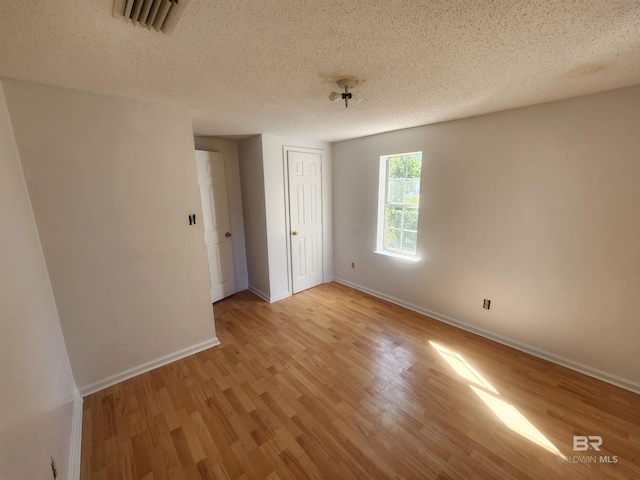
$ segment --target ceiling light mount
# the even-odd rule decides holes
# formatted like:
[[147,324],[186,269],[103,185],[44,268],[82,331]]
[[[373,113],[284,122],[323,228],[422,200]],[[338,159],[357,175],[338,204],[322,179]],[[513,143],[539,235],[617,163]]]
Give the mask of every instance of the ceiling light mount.
[[353,89],[360,83],[357,79],[353,78],[346,78],[338,80],[336,83],[339,87],[345,91],[341,93],[333,91],[329,94],[329,98],[333,103],[341,99],[345,101],[345,108],[347,108],[350,100],[354,100],[359,101],[362,99],[362,95],[360,91],[350,92],[349,89]]

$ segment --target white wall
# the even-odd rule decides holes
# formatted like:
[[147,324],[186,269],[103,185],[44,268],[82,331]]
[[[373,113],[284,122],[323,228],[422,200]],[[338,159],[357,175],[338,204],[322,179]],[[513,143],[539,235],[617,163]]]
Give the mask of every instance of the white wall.
[[72,427],[74,419],[74,402],[76,391],[44,259],[2,88],[0,83],[0,473],[0,477],[10,479],[33,478],[51,478],[50,457],[54,458],[61,478],[71,478]]
[[208,137],[194,137],[195,149],[222,153],[225,165],[225,172],[228,200],[234,264],[236,283],[236,289],[240,291],[248,288],[248,279],[243,218],[243,212],[241,188],[238,156],[237,141]]
[[261,135],[238,141],[238,151],[244,226],[249,288],[267,301],[270,297],[269,264],[267,242],[267,233],[265,206],[265,194],[262,145]]
[[331,144],[319,141],[264,134],[238,141],[238,146],[246,237],[248,271],[250,288],[267,301],[274,302],[290,296],[288,247],[289,235],[287,227],[286,208],[285,162],[284,151],[285,147],[299,147],[315,149],[322,154],[323,184],[323,278],[325,282],[333,280],[332,183],[332,167]]
[[[336,278],[478,329],[570,365],[631,389],[640,390],[640,324],[637,320],[640,309],[640,214],[640,157],[640,86],[446,123],[393,132],[334,144],[335,264]],[[385,154],[423,150],[422,187],[418,250],[422,261],[413,263],[375,254],[379,157]],[[491,311],[482,310],[482,299],[492,299]]]
[[5,81],[5,93],[19,151],[74,377],[81,392],[85,393],[174,358],[216,342],[210,295],[202,225],[188,226],[188,214],[196,212],[201,215],[191,122],[188,112],[182,108],[152,104],[15,81]]
[[301,147],[315,149],[322,153],[323,161],[322,165],[323,175],[322,179],[323,213],[323,278],[327,281],[333,280],[333,249],[331,196],[332,190],[331,145],[325,142],[307,139],[303,139],[262,134],[262,142],[265,183],[265,195],[267,222],[268,249],[270,271],[271,301],[276,301],[291,295],[288,271],[289,267],[287,245],[290,237],[288,232],[285,206],[286,198],[286,189],[284,173],[286,166],[286,161],[284,157],[284,147]]

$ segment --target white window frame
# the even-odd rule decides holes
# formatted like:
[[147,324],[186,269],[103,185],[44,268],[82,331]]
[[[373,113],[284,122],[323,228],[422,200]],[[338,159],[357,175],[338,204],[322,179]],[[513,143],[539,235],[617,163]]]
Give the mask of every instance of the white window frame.
[[[408,260],[413,261],[419,261],[416,243],[416,252],[412,255],[396,251],[385,249],[384,243],[386,228],[386,218],[385,214],[387,205],[391,202],[387,202],[388,174],[388,159],[391,157],[415,155],[419,154],[422,159],[422,151],[414,151],[416,152],[400,153],[380,156],[379,177],[378,212],[377,237],[376,248],[375,253]],[[419,204],[408,204],[394,203],[398,206],[415,206],[419,214]],[[421,167],[421,174],[420,178],[422,178],[422,164]],[[417,228],[420,228],[418,223]]]

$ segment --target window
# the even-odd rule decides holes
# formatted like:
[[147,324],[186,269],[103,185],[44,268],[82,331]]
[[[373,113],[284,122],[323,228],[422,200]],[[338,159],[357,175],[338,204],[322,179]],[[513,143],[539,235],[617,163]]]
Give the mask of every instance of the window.
[[422,152],[399,154],[380,157],[380,177],[378,235],[376,252],[391,255],[415,259],[416,255]]

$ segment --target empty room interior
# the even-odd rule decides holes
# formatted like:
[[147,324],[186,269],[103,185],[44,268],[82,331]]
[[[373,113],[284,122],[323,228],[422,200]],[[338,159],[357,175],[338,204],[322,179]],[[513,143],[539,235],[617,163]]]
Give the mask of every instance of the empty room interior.
[[640,479],[640,3],[636,1],[285,1],[125,0],[0,2],[0,478],[13,479],[503,479]]

